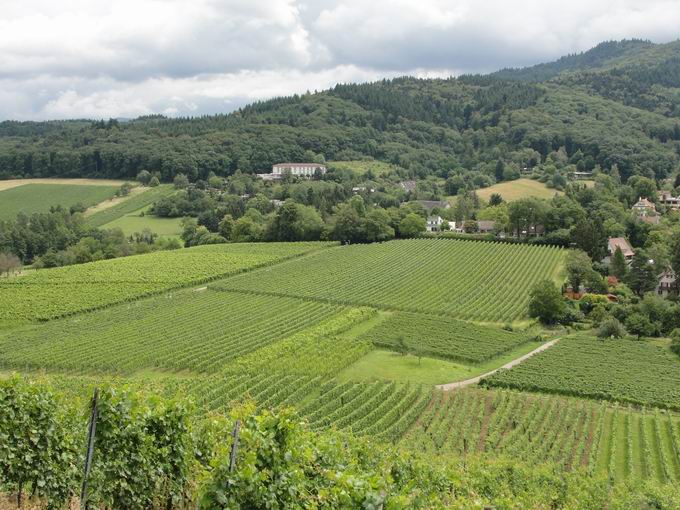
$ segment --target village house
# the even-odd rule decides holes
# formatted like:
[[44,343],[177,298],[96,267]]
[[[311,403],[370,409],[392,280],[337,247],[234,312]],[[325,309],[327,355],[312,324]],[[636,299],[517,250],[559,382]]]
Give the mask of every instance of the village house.
[[672,268],[667,268],[659,277],[658,284],[656,290],[657,295],[661,297],[666,298],[674,291],[676,284],[676,275]]
[[428,216],[426,223],[426,232],[438,232],[442,229],[442,225],[445,221],[439,216]]
[[609,238],[608,243],[608,254],[606,258],[605,256],[604,262],[608,264],[611,260],[617,248],[620,248],[623,254],[626,261],[629,262],[631,261],[634,255],[634,251],[626,239],[621,237],[615,238]]
[[654,203],[645,198],[640,197],[638,201],[632,206],[632,210],[641,216],[645,216],[649,214],[653,214],[656,213],[656,208]]
[[493,233],[495,230],[496,223],[495,221],[485,220],[481,220],[477,221],[478,228],[478,232],[481,233]]
[[673,196],[671,192],[667,191],[661,191],[658,195],[660,203],[666,206],[672,210],[680,210],[680,196]]
[[460,233],[464,232],[463,227],[463,222],[449,221],[448,220],[449,231],[454,232]]
[[259,178],[270,181],[281,180],[286,175],[297,177],[310,179],[319,173],[322,175],[326,173],[327,170],[325,165],[314,163],[282,163],[273,165],[271,173],[265,174],[256,174]]

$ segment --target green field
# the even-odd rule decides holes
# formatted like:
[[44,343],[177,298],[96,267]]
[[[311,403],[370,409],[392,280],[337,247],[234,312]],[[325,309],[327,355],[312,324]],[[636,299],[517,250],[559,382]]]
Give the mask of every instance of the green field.
[[79,203],[87,207],[97,204],[113,197],[118,187],[113,186],[91,185],[48,184],[24,184],[19,186],[0,191],[0,220],[12,220],[20,213],[28,214],[46,212],[53,206],[62,206],[67,208]]
[[107,229],[120,228],[126,236],[143,231],[146,227],[161,237],[179,237],[182,231],[181,224],[181,218],[165,218],[141,213],[146,213],[148,208],[144,208],[125,215],[108,223],[103,224],[100,228]]
[[23,276],[0,280],[0,320],[44,320],[102,307],[181,287],[200,283],[280,261],[287,258],[329,247],[331,243],[318,243],[289,243],[223,244],[160,252],[37,271]]
[[403,438],[402,444],[415,449],[436,454],[507,456],[534,463],[553,462],[569,470],[581,468],[595,474],[604,474],[615,480],[637,482],[648,479],[671,483],[680,483],[680,417],[659,411],[639,412],[626,407],[613,407],[600,403],[556,396],[537,396],[508,391],[487,391],[471,388],[452,392],[435,392],[433,400],[419,418],[416,424]]
[[588,336],[565,337],[556,345],[508,371],[503,371],[491,376],[485,383],[489,385],[514,388],[519,390],[557,393],[643,405],[649,405],[676,410],[680,410],[680,358],[668,350],[650,343],[628,340],[604,341]]
[[172,185],[161,185],[154,188],[150,188],[140,193],[130,197],[119,203],[113,206],[94,213],[87,217],[86,222],[87,226],[92,227],[101,227],[117,220],[127,215],[135,213],[149,206],[155,201],[176,191]]
[[327,163],[328,167],[350,170],[359,175],[363,175],[370,171],[376,176],[387,174],[391,171],[400,169],[399,167],[382,161],[374,160],[357,160],[355,161],[332,161]]
[[441,239],[416,239],[366,245],[340,246],[308,257],[303,261],[290,261],[283,264],[216,283],[215,288],[243,292],[300,297],[356,306],[370,306],[392,310],[435,314],[486,322],[502,322],[526,318],[530,287],[537,281],[547,278],[557,278],[565,252],[556,248]]
[[[492,194],[497,193],[501,195],[504,201],[509,202],[523,198],[532,197],[548,200],[557,194],[562,194],[562,192],[555,189],[548,188],[545,184],[535,180],[524,178],[503,182],[484,188],[476,190],[477,195],[483,202],[487,202]],[[449,197],[450,200],[455,200],[455,197]]]

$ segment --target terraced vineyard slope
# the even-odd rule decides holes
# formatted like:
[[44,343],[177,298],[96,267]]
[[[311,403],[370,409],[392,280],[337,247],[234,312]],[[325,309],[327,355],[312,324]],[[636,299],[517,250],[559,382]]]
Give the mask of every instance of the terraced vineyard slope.
[[302,261],[292,261],[214,284],[214,288],[244,292],[298,297],[357,306],[372,306],[385,309],[443,315],[478,321],[499,322],[519,319],[526,316],[530,289],[536,281],[547,278],[557,278],[565,251],[556,248],[456,240],[433,239],[415,239],[367,245],[340,246],[306,258]]
[[644,342],[627,340],[603,341],[586,335],[563,338],[557,345],[533,357],[510,370],[498,372],[485,381],[487,385],[513,388],[526,391],[539,391],[615,401],[680,410],[680,358],[666,349]]
[[172,194],[175,190],[173,186],[169,185],[162,185],[157,187],[144,190],[143,192],[130,197],[111,207],[101,210],[86,217],[86,225],[89,227],[99,227],[108,228],[106,225],[128,214],[132,213],[150,205],[154,202],[163,197]]
[[167,290],[204,282],[270,264],[317,250],[328,248],[331,243],[253,243],[212,245],[172,251],[165,251],[39,271],[25,276],[0,280],[0,320],[45,320],[135,299]]

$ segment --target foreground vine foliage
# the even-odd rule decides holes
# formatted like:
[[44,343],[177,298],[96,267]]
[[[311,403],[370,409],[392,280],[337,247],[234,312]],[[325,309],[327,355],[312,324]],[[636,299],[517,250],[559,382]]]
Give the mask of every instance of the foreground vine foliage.
[[[211,509],[374,509],[497,508],[608,509],[641,508],[674,509],[680,507],[680,494],[672,485],[611,485],[607,479],[589,475],[584,471],[562,474],[551,465],[530,465],[500,459],[491,461],[471,456],[463,462],[435,457],[424,457],[330,430],[321,434],[311,431],[292,409],[255,411],[256,407],[248,404],[231,410],[229,416],[215,415],[200,419],[193,415],[189,404],[109,387],[101,391],[93,465],[89,480],[88,502],[91,508],[112,509],[192,508]],[[15,496],[33,494],[32,507],[59,508],[75,503],[80,487],[86,431],[87,403],[66,403],[46,386],[14,377],[0,381],[0,489]],[[232,456],[234,420],[240,421],[237,454]]]

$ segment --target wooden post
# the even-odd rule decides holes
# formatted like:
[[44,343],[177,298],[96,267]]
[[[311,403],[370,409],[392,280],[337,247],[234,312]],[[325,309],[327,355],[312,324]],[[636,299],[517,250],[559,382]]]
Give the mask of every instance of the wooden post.
[[236,420],[234,430],[232,436],[233,438],[231,450],[230,459],[229,471],[232,472],[235,470],[237,453],[240,428],[241,423],[240,420]]
[[95,388],[92,403],[92,408],[88,430],[88,437],[83,480],[81,491],[80,502],[81,509],[88,509],[87,495],[88,483],[88,478],[92,463],[94,449],[96,429],[98,409],[98,402],[99,392],[98,388]]

